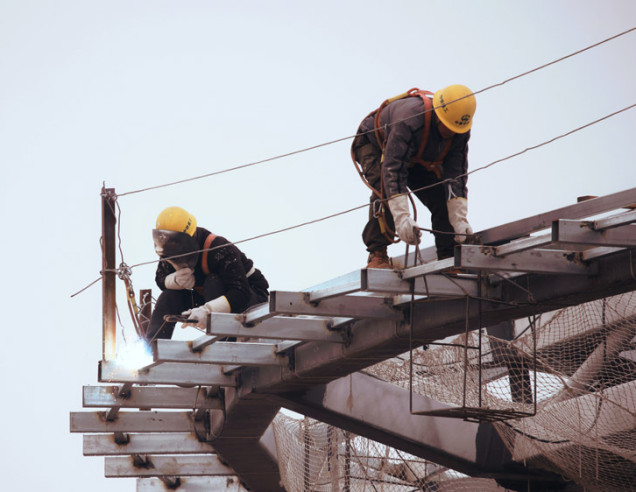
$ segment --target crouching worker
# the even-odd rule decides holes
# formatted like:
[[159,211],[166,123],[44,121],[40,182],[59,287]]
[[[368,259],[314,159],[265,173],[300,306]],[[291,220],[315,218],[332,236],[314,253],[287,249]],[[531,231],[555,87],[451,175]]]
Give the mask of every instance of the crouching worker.
[[145,338],[149,342],[155,339],[171,339],[176,323],[164,321],[164,316],[182,314],[188,318],[197,320],[196,326],[204,328],[208,313],[239,313],[256,304],[266,302],[269,296],[267,280],[244,253],[226,239],[198,226],[195,217],[180,207],[168,207],[159,214],[153,234],[155,250],[161,259],[156,270],[156,282],[161,291],[154,308]]

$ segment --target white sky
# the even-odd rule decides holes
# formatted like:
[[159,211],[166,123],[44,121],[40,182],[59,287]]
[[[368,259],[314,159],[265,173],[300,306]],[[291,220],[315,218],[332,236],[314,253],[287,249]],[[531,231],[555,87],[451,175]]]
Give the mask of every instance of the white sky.
[[[0,381],[2,386],[0,463],[3,490],[133,491],[134,480],[103,479],[103,458],[82,457],[82,436],[69,434],[69,410],[81,410],[81,385],[97,383],[97,362],[101,356],[101,287],[99,283],[74,298],[70,296],[100,276],[100,190],[103,183],[121,193],[216,171],[352,135],[361,119],[384,99],[414,87],[432,90],[460,82],[476,91],[636,26],[636,3],[630,0],[514,1],[374,1],[269,2],[4,0],[0,5],[0,112],[1,212],[5,230],[0,251],[5,264],[1,284],[5,334],[0,349]],[[120,198],[122,247],[128,265],[154,260],[151,233],[157,213],[166,206],[181,205],[196,215],[200,225],[236,241],[365,204],[368,194],[350,162],[348,141],[306,153],[211,178]],[[571,59],[479,95],[469,158],[471,170],[553,137],[636,102],[636,33],[631,33]],[[636,108],[574,135],[469,177],[469,219],[476,231],[573,203],[579,195],[613,193],[636,185]],[[240,245],[278,290],[299,290],[363,267],[367,258],[360,236],[367,210],[360,210],[329,221]],[[135,289],[154,288],[154,265],[134,269]],[[120,302],[122,321],[131,326],[125,304]],[[428,212],[421,210],[420,225],[427,226]],[[392,255],[402,254],[404,246],[395,246]]]

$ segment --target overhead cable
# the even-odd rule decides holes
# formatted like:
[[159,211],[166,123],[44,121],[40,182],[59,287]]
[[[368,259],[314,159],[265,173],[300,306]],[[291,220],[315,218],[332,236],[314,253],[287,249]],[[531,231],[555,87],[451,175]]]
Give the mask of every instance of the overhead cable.
[[[369,131],[364,133],[351,135],[308,147],[256,161],[192,177],[163,184],[117,194],[119,197],[153,190],[197,180],[238,170],[281,159],[338,143],[344,141],[352,139],[357,136],[373,132]],[[636,26],[615,35],[542,65],[504,80],[504,81],[488,86],[463,97],[468,97],[482,93],[538,71],[594,48],[636,30]],[[411,118],[424,114],[429,111],[424,111],[410,117]],[[463,98],[448,102],[448,104],[452,103]],[[392,123],[396,124],[401,121]]]
[[[606,115],[593,121],[535,145],[528,147],[523,150],[491,162],[478,168],[457,177],[459,178],[487,169],[497,164],[508,160],[525,153],[539,148],[580,131],[619,114],[636,107],[636,102],[624,108]],[[258,235],[212,248],[206,250],[210,251],[220,248],[243,243],[310,225],[353,212],[360,209],[366,208],[370,205],[366,202],[365,204],[353,207],[343,211],[334,213],[329,215],[266,233]],[[453,181],[449,179],[424,187],[409,191],[408,193],[414,193],[448,182]],[[130,268],[152,264],[160,261],[160,259],[135,264],[129,267]],[[201,250],[197,252],[206,251]]]

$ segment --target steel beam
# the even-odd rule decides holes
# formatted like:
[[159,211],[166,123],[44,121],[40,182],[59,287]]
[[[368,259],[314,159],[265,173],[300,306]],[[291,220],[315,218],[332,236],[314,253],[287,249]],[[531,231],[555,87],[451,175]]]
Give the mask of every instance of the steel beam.
[[326,299],[317,303],[309,302],[305,293],[275,291],[270,294],[270,310],[278,314],[348,317],[352,318],[365,319],[377,318],[395,320],[404,318],[402,312],[394,308],[391,304],[390,298],[382,298],[350,295]]
[[[409,413],[409,392],[394,385],[362,373],[355,373],[322,386],[313,387],[302,392],[277,395],[277,399],[284,407],[340,428],[464,473],[475,474],[478,470],[476,463],[476,436],[478,424],[452,419],[414,415]],[[414,395],[413,410],[432,410],[448,408],[444,405],[419,395]]]
[[559,220],[554,222],[552,230],[552,240],[565,244],[580,244],[590,246],[602,246],[625,247],[625,248],[636,247],[636,226],[632,225],[625,225],[598,231],[593,229],[594,222],[586,221]]
[[[247,491],[241,486],[237,477],[227,477],[180,477],[178,486],[175,490],[178,492],[208,492],[215,491],[238,492]],[[138,478],[136,492],[166,492],[167,488],[165,484],[160,479],[154,478]]]
[[567,219],[575,220],[593,216],[628,206],[636,202],[636,187],[627,190],[556,209],[530,217],[475,233],[480,237],[483,244],[497,244],[522,237],[538,231],[550,228],[554,220]]
[[155,340],[152,345],[155,362],[182,362],[200,364],[234,365],[251,366],[282,366],[290,364],[287,356],[277,355],[277,344],[226,342],[217,342],[197,351],[192,351],[190,342],[186,342],[167,340]]
[[100,361],[98,368],[98,381],[106,383],[115,382],[129,382],[141,384],[165,384],[188,385],[217,386],[237,386],[236,377],[224,374],[220,367],[212,365],[191,364],[183,363],[166,363],[137,371],[130,370],[110,361]]
[[503,257],[495,257],[495,248],[486,246],[463,245],[455,249],[455,263],[460,268],[495,271],[507,271],[562,274],[595,275],[599,268],[594,264],[582,264],[579,253],[555,250],[544,250],[538,249],[526,251]]
[[115,432],[188,432],[193,430],[194,424],[192,412],[168,412],[145,411],[141,412],[120,412],[116,420],[110,421],[106,419],[107,412],[70,412],[70,431],[90,433]]
[[502,257],[511,254],[517,253],[531,249],[544,247],[549,245],[552,243],[552,239],[551,235],[547,234],[534,237],[516,240],[500,246],[495,247],[495,256]]
[[405,269],[401,272],[401,278],[405,280],[423,275],[434,273],[439,273],[445,270],[451,269],[455,266],[453,257],[442,260],[434,261]]
[[333,321],[328,319],[320,318],[295,318],[278,316],[269,318],[254,326],[250,327],[244,326],[235,314],[212,313],[211,318],[211,325],[208,331],[208,335],[223,337],[227,336],[246,337],[260,339],[295,340],[304,341],[321,341],[333,343],[344,343],[342,332],[331,329]]
[[233,470],[225,465],[215,456],[168,456],[147,455],[135,457],[105,457],[105,477],[131,478],[136,477],[167,477],[190,476],[229,476],[235,474]]
[[356,270],[350,273],[332,280],[328,282],[312,288],[308,289],[305,291],[308,295],[308,300],[311,302],[315,302],[329,298],[348,294],[360,291],[360,279],[361,271]]
[[83,408],[104,407],[137,408],[180,409],[219,409],[223,407],[219,399],[213,396],[209,397],[206,388],[147,387],[133,387],[127,395],[123,396],[119,394],[120,386],[83,386]]
[[362,291],[385,293],[396,295],[405,294],[413,294],[423,296],[464,296],[469,295],[474,296],[478,295],[478,281],[476,276],[452,276],[437,274],[428,274],[424,276],[414,277],[410,280],[404,280],[398,272],[391,270],[372,269],[362,270],[361,287]]
[[593,229],[598,230],[602,230],[629,224],[636,222],[636,210],[632,210],[632,211],[625,213],[615,215],[601,219],[595,220],[592,225]]
[[215,450],[210,443],[199,441],[194,433],[177,432],[179,433],[145,434],[126,434],[126,442],[119,444],[113,434],[87,434],[83,436],[83,455],[88,456],[108,456],[142,454],[214,454]]

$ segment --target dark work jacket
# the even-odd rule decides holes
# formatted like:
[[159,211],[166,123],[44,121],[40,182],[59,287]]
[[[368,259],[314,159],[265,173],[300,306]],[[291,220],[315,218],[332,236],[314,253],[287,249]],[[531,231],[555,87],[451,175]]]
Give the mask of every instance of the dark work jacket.
[[[385,137],[385,142],[383,171],[384,190],[387,198],[407,191],[407,179],[410,162],[419,149],[424,130],[424,104],[420,97],[410,97],[389,103],[382,111],[380,121]],[[455,134],[452,138],[451,147],[443,162],[441,179],[457,179],[445,187],[446,198],[467,197],[466,176],[459,178],[459,176],[466,173],[468,166],[467,156],[470,131],[464,134]],[[438,118],[432,111],[429,135],[422,158],[429,161],[436,161],[445,143],[437,128]],[[370,115],[362,121],[357,133],[365,133],[368,140],[375,146],[380,147],[374,135],[374,116]]]
[[[221,278],[226,290],[224,294],[230,304],[231,312],[239,313],[247,309],[250,298],[250,287],[258,292],[267,295],[268,283],[262,273],[257,268],[248,278],[247,275],[254,266],[253,261],[246,257],[242,251],[223,237],[217,236],[211,243],[207,256],[207,262],[210,275],[216,274]],[[168,261],[161,260],[158,265],[155,278],[157,284],[161,291],[165,290],[165,277],[176,270]],[[194,273],[196,286],[202,286],[206,277],[202,267],[202,253],[199,253]],[[200,250],[204,249],[204,243],[211,231],[197,226],[194,237],[198,244]]]

